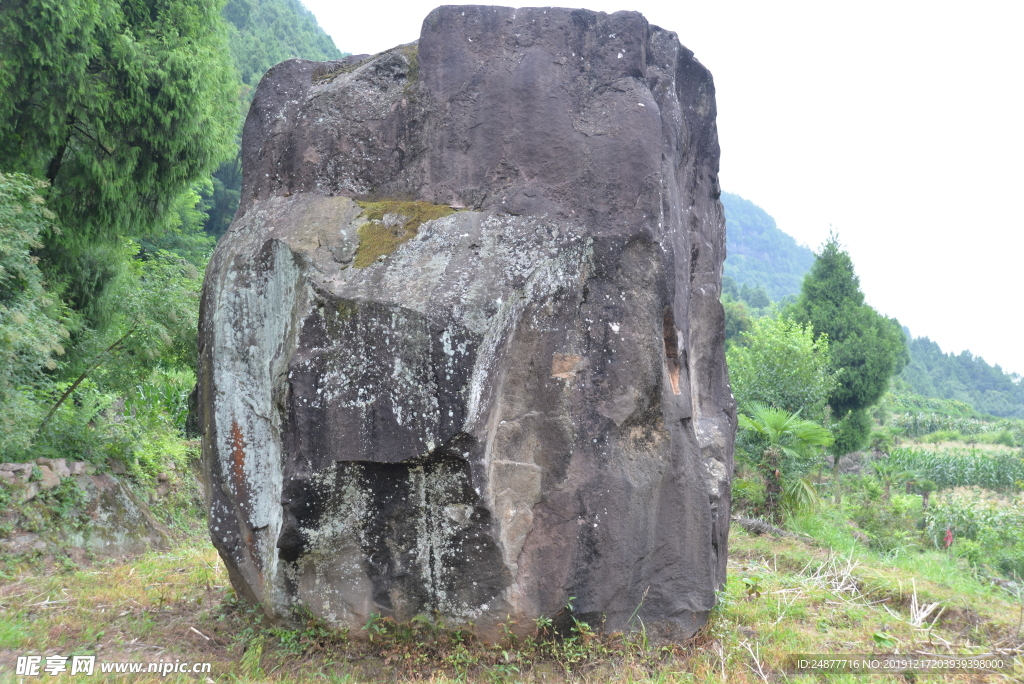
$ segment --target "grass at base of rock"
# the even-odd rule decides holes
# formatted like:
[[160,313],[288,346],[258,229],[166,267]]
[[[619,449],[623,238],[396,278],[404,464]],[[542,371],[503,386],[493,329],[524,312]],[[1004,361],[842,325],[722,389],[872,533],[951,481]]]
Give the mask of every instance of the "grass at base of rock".
[[[888,560],[846,538],[812,542],[752,536],[736,525],[731,532],[728,582],[707,626],[686,644],[650,644],[643,633],[599,635],[582,626],[567,640],[546,637],[543,623],[536,637],[484,645],[469,630],[439,625],[425,616],[401,624],[384,617],[370,621],[357,635],[331,630],[312,618],[299,630],[271,625],[257,610],[236,600],[223,565],[201,529],[174,550],[70,570],[51,568],[46,575],[6,568],[8,580],[0,588],[0,681],[14,681],[13,668],[17,655],[97,655],[97,662],[211,662],[211,674],[131,674],[132,682],[307,682],[422,681],[441,682],[818,682],[820,677],[786,673],[786,659],[794,653],[865,654],[896,651],[964,654],[1021,649],[1020,619],[1024,610],[1008,593],[975,580],[956,559],[937,553],[912,561]],[[915,681],[957,682],[1014,681],[1005,675],[920,675]],[[872,675],[871,683],[909,681],[901,675]],[[125,675],[97,673],[90,681],[124,681]],[[829,682],[864,682],[863,675],[830,676]],[[807,518],[793,522],[805,532],[821,534]],[[915,615],[934,602],[940,604],[917,626]]]
[[381,200],[382,201],[362,201],[358,202],[367,221],[358,230],[359,243],[355,256],[353,265],[358,268],[363,268],[373,264],[381,257],[391,253],[400,245],[416,236],[419,228],[423,223],[447,216],[455,211],[446,205],[436,205],[420,201]]

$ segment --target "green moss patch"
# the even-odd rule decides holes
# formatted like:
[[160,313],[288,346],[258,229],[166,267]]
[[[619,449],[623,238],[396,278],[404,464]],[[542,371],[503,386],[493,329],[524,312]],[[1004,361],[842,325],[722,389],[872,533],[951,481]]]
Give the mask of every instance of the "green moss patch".
[[372,264],[382,256],[392,253],[400,245],[416,236],[419,228],[423,223],[446,216],[454,212],[450,207],[417,201],[382,200],[371,202],[357,202],[363,208],[363,215],[368,221],[358,228],[359,245],[356,252],[353,265],[358,268],[364,268]]
[[404,45],[399,48],[408,61],[409,67],[407,78],[410,85],[418,81],[419,64],[418,66],[418,45]]

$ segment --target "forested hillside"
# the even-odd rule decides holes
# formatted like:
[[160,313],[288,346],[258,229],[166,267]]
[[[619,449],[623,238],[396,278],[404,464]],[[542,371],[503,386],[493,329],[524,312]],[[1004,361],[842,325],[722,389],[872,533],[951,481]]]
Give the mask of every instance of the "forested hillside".
[[236,135],[236,153],[221,165],[213,175],[210,193],[203,201],[207,216],[204,226],[210,235],[219,236],[228,228],[237,208],[242,179],[239,153],[241,130],[248,104],[263,74],[273,65],[288,59],[333,60],[343,56],[331,39],[317,23],[314,15],[297,0],[229,0],[222,13],[227,22],[228,40],[235,69],[242,86],[239,97],[242,102]]
[[732,278],[739,288],[745,285],[752,288],[762,286],[771,300],[778,301],[788,295],[799,294],[803,277],[810,269],[814,261],[814,253],[778,228],[774,219],[754,203],[732,193],[722,193],[721,200],[725,210],[727,234],[727,257],[724,267],[724,274]]
[[[773,218],[755,204],[735,194],[723,193],[721,198],[725,210],[727,225],[727,258],[724,265],[723,300],[727,316],[727,339],[732,340],[751,327],[751,319],[767,313],[770,304],[800,292],[801,283],[814,261],[814,253],[777,228]],[[926,337],[912,338],[906,330],[910,362],[894,380],[894,389],[902,394],[966,402],[979,413],[1002,417],[1024,418],[1024,382],[966,351],[958,355],[943,352],[938,344]]]
[[297,0],[229,0],[222,11],[229,24],[229,43],[236,68],[243,83],[253,90],[269,67],[286,59],[299,58],[314,60],[338,60],[342,55],[331,39],[317,23],[314,15]]
[[1019,376],[1013,376],[1005,372],[997,365],[990,365],[983,359],[965,351],[958,355],[943,352],[938,344],[925,337],[909,338],[910,362],[899,377],[905,390],[926,397],[957,400],[970,404],[979,412],[1000,417],[1024,418],[1024,384]]

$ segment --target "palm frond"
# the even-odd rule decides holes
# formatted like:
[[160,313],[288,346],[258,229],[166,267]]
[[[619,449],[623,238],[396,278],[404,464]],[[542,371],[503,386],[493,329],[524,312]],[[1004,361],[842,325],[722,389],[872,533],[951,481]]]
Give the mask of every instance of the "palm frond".
[[809,478],[797,478],[789,481],[785,486],[783,497],[783,507],[791,513],[795,513],[805,510],[814,509],[818,507],[820,499],[812,483]]

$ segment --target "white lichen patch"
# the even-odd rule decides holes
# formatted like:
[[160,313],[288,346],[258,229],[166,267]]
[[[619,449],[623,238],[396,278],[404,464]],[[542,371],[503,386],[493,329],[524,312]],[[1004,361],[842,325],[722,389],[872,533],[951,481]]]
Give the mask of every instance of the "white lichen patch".
[[244,524],[252,533],[243,552],[267,577],[273,577],[277,559],[276,542],[281,524],[280,506],[282,458],[280,437],[281,417],[274,407],[273,397],[276,380],[283,374],[288,340],[295,333],[292,318],[303,288],[293,255],[285,244],[275,241],[267,244],[262,261],[235,262],[227,274],[236,284],[220,288],[212,316],[216,331],[212,355],[212,373],[219,394],[214,413],[218,442],[216,450],[228,493],[245,517]]

